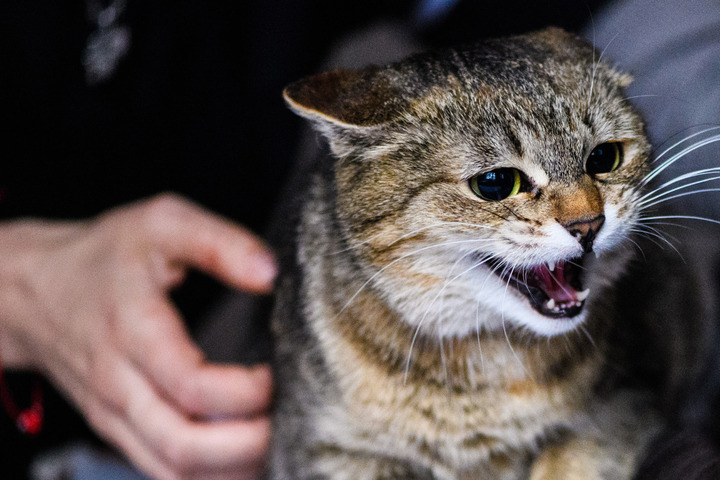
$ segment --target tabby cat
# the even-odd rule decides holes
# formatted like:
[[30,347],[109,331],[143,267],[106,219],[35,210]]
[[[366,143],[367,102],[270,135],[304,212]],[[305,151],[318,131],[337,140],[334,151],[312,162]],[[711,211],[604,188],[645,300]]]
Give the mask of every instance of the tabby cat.
[[661,424],[644,395],[614,383],[613,333],[618,321],[615,286],[634,254],[631,235],[639,220],[643,180],[651,167],[642,121],[622,93],[631,79],[600,60],[591,45],[559,29],[548,30],[416,55],[384,67],[331,71],[298,81],[285,89],[286,102],[326,137],[329,151],[297,178],[295,213],[287,218],[287,250],[273,320],[277,398],[270,473],[272,479],[630,479],[641,454]]

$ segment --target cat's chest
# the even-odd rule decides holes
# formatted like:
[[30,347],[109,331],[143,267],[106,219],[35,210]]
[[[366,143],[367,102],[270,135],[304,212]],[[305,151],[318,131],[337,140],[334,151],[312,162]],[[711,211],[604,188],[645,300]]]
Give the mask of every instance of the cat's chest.
[[[508,471],[518,471],[516,463],[530,453],[546,435],[564,428],[571,428],[587,401],[586,397],[599,360],[588,356],[574,365],[565,366],[566,371],[557,378],[541,382],[532,378],[537,372],[527,365],[532,359],[515,350],[504,340],[470,342],[466,345],[448,345],[444,349],[430,350],[423,354],[413,353],[405,362],[348,330],[329,328],[324,324],[316,332],[335,381],[337,395],[318,412],[316,423],[319,435],[354,451],[372,451],[378,454],[454,472],[467,470],[504,468],[509,458],[513,459]],[[394,342],[396,338],[380,334],[384,341]],[[365,314],[372,315],[373,311],[366,303]]]

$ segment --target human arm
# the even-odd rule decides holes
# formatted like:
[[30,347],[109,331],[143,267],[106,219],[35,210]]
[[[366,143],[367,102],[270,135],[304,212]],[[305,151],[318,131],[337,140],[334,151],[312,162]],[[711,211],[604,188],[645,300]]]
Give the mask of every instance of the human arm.
[[0,224],[0,350],[5,367],[35,369],[46,375],[83,413],[93,428],[154,478],[255,478],[261,470],[269,434],[268,407],[272,382],[267,367],[248,368],[209,364],[187,335],[179,315],[168,299],[168,292],[181,282],[187,268],[198,268],[235,287],[262,294],[270,290],[275,270],[268,248],[247,231],[177,197],[166,195],[110,211],[92,220],[78,222],[14,221]]

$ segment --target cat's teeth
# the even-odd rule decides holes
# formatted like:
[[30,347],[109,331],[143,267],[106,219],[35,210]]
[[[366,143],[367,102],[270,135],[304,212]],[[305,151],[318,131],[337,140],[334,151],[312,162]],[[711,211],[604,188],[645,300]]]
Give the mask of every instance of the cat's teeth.
[[554,261],[551,261],[547,263],[548,268],[550,272],[554,272],[555,270],[556,265]]
[[584,301],[588,296],[590,292],[590,289],[585,289],[584,291],[576,292],[576,298],[580,301]]
[[552,310],[555,308],[556,304],[554,300],[555,299],[549,299],[545,305],[548,310]]

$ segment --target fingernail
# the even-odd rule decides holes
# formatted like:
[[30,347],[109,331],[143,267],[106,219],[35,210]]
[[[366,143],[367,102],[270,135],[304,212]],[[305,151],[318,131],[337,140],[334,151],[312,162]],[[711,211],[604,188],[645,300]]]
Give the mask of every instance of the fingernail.
[[273,283],[278,273],[278,267],[274,256],[268,253],[257,253],[252,259],[252,270],[257,280],[261,283],[269,285]]

